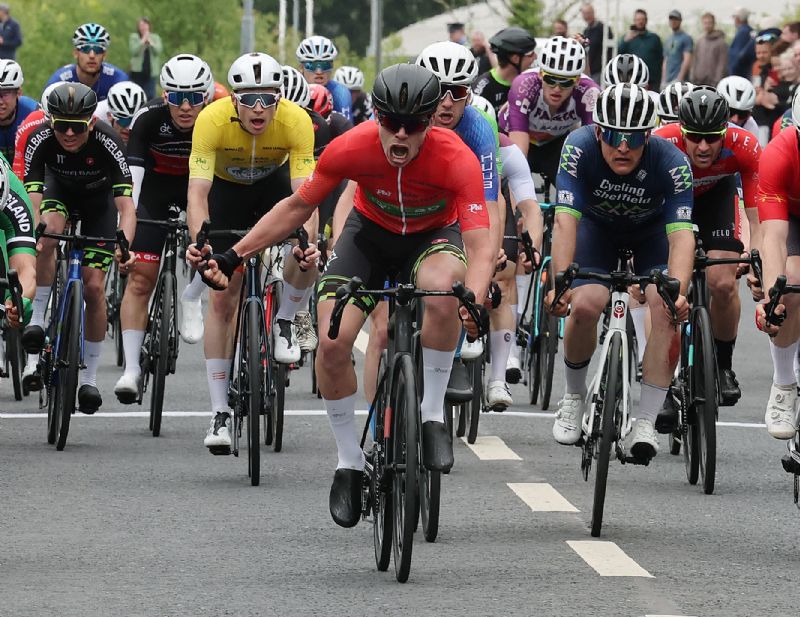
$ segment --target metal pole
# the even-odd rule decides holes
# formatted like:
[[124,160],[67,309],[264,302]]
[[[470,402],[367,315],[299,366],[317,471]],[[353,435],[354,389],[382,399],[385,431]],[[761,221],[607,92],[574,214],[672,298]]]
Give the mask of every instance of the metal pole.
[[382,68],[382,37],[383,27],[382,29],[383,21],[383,0],[377,0],[377,12],[376,45],[376,75]]
[[241,54],[249,53],[254,51],[255,45],[254,23],[253,10],[253,0],[243,0],[243,10],[241,26],[240,47]]
[[313,36],[314,26],[314,18],[313,14],[314,10],[314,0],[306,0],[306,15],[305,34],[306,38]]
[[285,65],[286,53],[286,33],[287,11],[287,0],[279,0],[279,13],[278,36],[279,58],[281,63]]
[[369,52],[374,55],[376,71],[376,75],[382,69],[382,58],[382,0],[370,0],[370,47]]
[[299,33],[299,14],[300,0],[292,0],[292,27],[294,31],[294,37]]

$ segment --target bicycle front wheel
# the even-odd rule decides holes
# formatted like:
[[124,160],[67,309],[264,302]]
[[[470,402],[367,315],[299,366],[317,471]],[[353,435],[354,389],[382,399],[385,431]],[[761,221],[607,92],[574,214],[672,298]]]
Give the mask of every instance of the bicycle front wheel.
[[242,399],[246,408],[242,410],[246,420],[248,445],[248,469],[252,486],[258,486],[260,481],[260,416],[263,403],[263,390],[265,366],[263,362],[262,350],[265,341],[260,327],[261,319],[260,305],[255,301],[247,302],[245,328],[246,340],[241,351],[240,370],[246,373],[246,385],[242,393]]
[[483,407],[483,379],[485,351],[484,354],[473,360],[467,362],[468,365],[473,394],[472,400],[468,403],[469,415],[469,428],[467,434],[467,443],[474,444],[477,438],[480,417]]
[[695,409],[700,471],[705,494],[713,494],[715,485],[716,455],[716,421],[718,409],[715,351],[709,313],[702,307],[694,311],[692,327],[693,359],[692,385],[693,391],[691,396]]
[[53,407],[53,417],[57,436],[56,447],[58,451],[62,451],[65,446],[69,430],[71,415],[75,409],[75,401],[77,393],[82,329],[81,327],[82,287],[74,282],[69,288],[61,329],[58,353],[56,357],[54,373],[55,387],[49,402]]
[[153,330],[150,339],[151,348],[155,351],[155,357],[152,366],[153,376],[151,389],[150,422],[153,436],[157,438],[160,434],[165,388],[165,379],[169,371],[170,355],[170,338],[173,330],[174,308],[173,301],[175,294],[175,279],[171,272],[164,272],[158,298],[159,305],[152,323]]
[[8,367],[8,372],[12,381],[14,396],[15,400],[19,401],[23,399],[22,372],[26,361],[26,357],[21,344],[21,334],[20,330],[9,327],[5,333],[6,355],[6,360]]

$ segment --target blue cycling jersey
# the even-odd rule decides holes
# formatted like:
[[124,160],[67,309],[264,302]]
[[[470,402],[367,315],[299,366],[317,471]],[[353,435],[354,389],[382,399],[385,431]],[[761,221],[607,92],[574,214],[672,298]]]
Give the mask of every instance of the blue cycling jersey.
[[[130,80],[128,75],[119,68],[109,63],[103,62],[101,68],[99,78],[92,88],[97,95],[99,101],[106,100],[109,89],[118,82]],[[71,82],[78,82],[76,64],[62,66],[52,75],[44,87],[60,81]]]
[[477,108],[467,105],[464,110],[464,115],[453,129],[476,156],[482,165],[485,199],[489,201],[497,201],[499,192],[498,153],[499,144],[497,140],[496,132],[488,121]]
[[332,80],[329,80],[326,87],[332,95],[333,101],[333,110],[338,112],[343,115],[350,121],[352,118],[351,107],[352,103],[352,99],[350,91],[347,87],[340,83]]
[[0,125],[0,152],[11,165],[14,162],[15,142],[16,133],[19,126],[31,112],[38,108],[38,103],[32,98],[25,96],[19,96],[17,102],[17,107],[13,121],[9,124],[4,126]]
[[685,154],[667,140],[651,135],[639,165],[629,175],[619,176],[613,172],[604,159],[593,126],[585,126],[570,133],[562,148],[560,165],[556,180],[557,196],[556,212],[568,213],[579,219],[584,216],[606,226],[612,226],[615,232],[624,233],[636,230],[644,224],[664,221],[667,234],[682,229],[692,230],[693,182],[691,166]]

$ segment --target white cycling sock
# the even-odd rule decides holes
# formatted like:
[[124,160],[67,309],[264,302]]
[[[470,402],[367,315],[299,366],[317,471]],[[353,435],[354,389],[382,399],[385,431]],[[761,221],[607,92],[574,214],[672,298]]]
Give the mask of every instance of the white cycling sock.
[[231,360],[223,358],[221,359],[206,359],[207,378],[210,394],[212,414],[220,412],[231,412],[228,403],[229,369]]
[[84,361],[87,368],[80,370],[80,385],[89,385],[96,386],[96,375],[100,360],[100,357],[103,345],[103,341],[87,341],[84,342]]
[[204,291],[207,287],[203,281],[201,275],[196,272],[189,284],[184,289],[181,296],[183,300],[194,301],[200,299]]
[[505,382],[505,373],[508,359],[512,344],[512,331],[507,329],[490,332],[491,354],[491,370],[490,381],[500,381]]
[[422,351],[424,388],[421,404],[421,418],[423,423],[429,421],[444,422],[444,400],[455,354],[455,350],[445,351],[436,350],[422,346]]
[[636,418],[640,420],[648,420],[654,423],[657,416],[663,407],[668,389],[659,387],[642,382],[639,410]]
[[332,430],[336,441],[338,457],[337,469],[343,468],[359,470],[364,470],[364,456],[359,443],[355,418],[355,409],[356,393],[340,399],[336,400],[324,400],[325,405]]
[[515,279],[517,290],[517,311],[515,311],[515,316],[519,315],[523,308],[524,308],[529,277],[528,275],[515,275]]
[[769,342],[771,355],[773,362],[773,381],[775,385],[782,386],[792,385],[796,383],[796,378],[794,372],[794,358],[797,352],[798,342],[793,343],[787,347],[777,347],[771,339]]
[[642,363],[646,346],[646,328],[645,326],[647,311],[646,305],[641,307],[634,307],[630,308],[630,313],[636,336],[638,347],[638,355],[637,362]]
[[144,330],[131,330],[122,330],[122,337],[125,360],[125,374],[130,375],[136,378],[141,374],[141,368],[139,363],[141,349],[145,334]]
[[585,363],[575,364],[568,362],[565,357],[565,392],[568,394],[578,394],[583,397],[586,393],[586,381],[590,360],[585,361]]
[[[308,289],[298,289],[284,281],[283,288],[283,293],[276,317],[277,319],[282,320],[293,321],[297,311],[304,307],[303,300]],[[307,298],[305,304],[307,307]]]
[[36,289],[32,307],[33,310],[29,325],[44,327],[45,323],[45,314],[51,290],[51,285],[45,286],[37,286]]

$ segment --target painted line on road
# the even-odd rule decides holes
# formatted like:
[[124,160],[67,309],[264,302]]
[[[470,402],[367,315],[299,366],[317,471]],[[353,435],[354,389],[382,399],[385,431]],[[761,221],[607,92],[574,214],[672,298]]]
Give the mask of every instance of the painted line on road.
[[547,483],[506,483],[522,501],[534,512],[570,512],[577,513],[579,511],[551,485]]
[[478,436],[474,444],[469,444],[465,436],[460,439],[477,455],[480,460],[523,460],[519,456],[504,443],[502,439],[496,436]]
[[654,578],[651,574],[642,568],[615,543],[607,541],[567,541],[568,545],[591,567],[602,577],[633,577]]
[[645,615],[645,617],[692,617],[690,616],[670,615],[660,615],[647,614],[649,615]]

